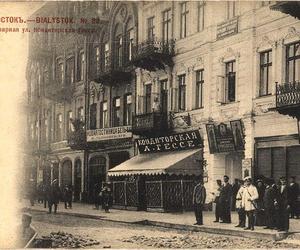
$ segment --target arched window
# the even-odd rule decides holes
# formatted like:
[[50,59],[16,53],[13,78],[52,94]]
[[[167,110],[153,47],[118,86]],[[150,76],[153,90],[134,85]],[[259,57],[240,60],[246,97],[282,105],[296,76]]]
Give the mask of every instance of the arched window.
[[134,40],[134,36],[133,21],[131,17],[127,23],[126,27],[126,31],[125,38],[126,36],[125,43],[125,61],[128,62],[131,60],[132,56],[132,52]]
[[122,51],[123,47],[123,43],[122,28],[120,24],[117,24],[115,30],[114,40],[114,44],[115,62],[115,67],[121,67],[122,65],[122,61],[123,55]]

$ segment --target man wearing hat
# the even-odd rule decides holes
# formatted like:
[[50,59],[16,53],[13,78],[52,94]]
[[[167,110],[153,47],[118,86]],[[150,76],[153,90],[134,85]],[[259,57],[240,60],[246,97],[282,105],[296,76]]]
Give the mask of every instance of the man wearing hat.
[[252,184],[252,180],[250,176],[244,178],[245,185],[245,189],[243,193],[242,202],[242,207],[244,207],[246,214],[248,218],[248,227],[245,228],[245,230],[254,230],[254,222],[255,222],[254,218],[254,214],[256,207],[257,209],[256,201],[258,198],[258,192],[256,187]]
[[285,177],[281,177],[280,180],[280,187],[279,189],[277,202],[278,210],[277,227],[278,231],[283,231],[287,232],[289,228],[289,210],[290,206],[288,202],[289,201],[288,196],[287,186]]
[[276,199],[276,191],[273,186],[274,182],[274,180],[272,179],[266,179],[265,181],[266,185],[265,194],[264,192],[263,202],[265,211],[265,215],[266,227],[263,228],[266,229],[274,229],[275,225],[275,216],[274,218],[275,212],[275,208],[274,204]]
[[290,212],[291,218],[295,218],[293,217],[299,218],[299,208],[297,208],[297,201],[300,191],[298,183],[296,183],[296,178],[297,177],[293,176],[289,178],[291,179],[290,180],[288,188],[288,195],[290,208]]
[[203,184],[203,180],[201,179],[200,179],[198,184],[195,187],[193,193],[193,201],[195,214],[196,218],[196,222],[195,225],[203,225],[203,216],[202,212],[204,204],[205,204],[206,196],[206,190]]
[[221,189],[219,200],[220,198],[220,203],[222,207],[222,219],[223,219],[222,223],[231,223],[231,203],[232,191],[232,187],[230,183],[229,185],[229,178],[226,174],[223,178],[224,183],[223,186],[222,191]]
[[52,183],[49,190],[48,197],[48,204],[49,212],[47,213],[51,213],[52,211],[52,207],[54,204],[54,213],[58,212],[57,211],[57,207],[61,197],[61,191],[58,184],[58,180],[56,178]]
[[234,227],[245,227],[246,216],[244,208],[242,205],[242,200],[243,194],[245,189],[244,182],[243,180],[239,180],[240,187],[236,196],[236,207],[239,217],[239,223]]

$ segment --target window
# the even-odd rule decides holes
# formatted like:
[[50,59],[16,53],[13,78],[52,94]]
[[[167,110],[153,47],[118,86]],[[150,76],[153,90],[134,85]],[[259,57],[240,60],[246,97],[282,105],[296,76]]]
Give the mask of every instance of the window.
[[131,125],[132,121],[132,95],[130,94],[126,94],[124,97],[124,125]]
[[226,8],[227,6],[227,11],[226,15],[227,19],[230,19],[236,16],[236,5],[235,1],[229,1],[225,3],[227,4]]
[[85,59],[85,55],[82,51],[79,55],[79,57],[78,64],[79,62],[78,69],[78,80],[81,81],[84,79],[84,71]]
[[185,38],[187,35],[187,30],[188,14],[189,12],[187,8],[187,2],[183,2],[185,3],[181,3],[181,7],[180,24],[180,38]]
[[179,88],[179,110],[184,111],[186,108],[186,87],[185,78],[185,74],[183,75],[178,76]]
[[168,79],[163,79],[165,80],[160,81],[160,104],[161,112],[165,113],[168,112]]
[[168,41],[171,37],[171,9],[164,11],[163,14],[163,40],[164,42],[168,42]]
[[97,105],[98,104],[94,103],[90,105],[90,129],[96,129],[97,125]]
[[126,32],[126,62],[129,62],[132,58],[132,53],[134,38],[134,31],[132,28],[130,29]]
[[107,70],[109,65],[109,43],[105,43],[104,48],[104,64],[105,70]]
[[100,105],[100,126],[101,128],[105,128],[109,126],[108,121],[108,110],[107,101],[103,101]]
[[205,3],[203,1],[199,1],[201,2],[198,2],[198,10],[197,31],[199,32],[203,30],[204,28],[204,21],[205,7]]
[[145,87],[145,101],[144,112],[147,113],[151,113],[151,100],[152,88],[152,84],[146,84]]
[[226,102],[233,102],[235,101],[236,83],[236,78],[235,65],[235,61],[230,61],[232,62],[227,62],[225,65],[225,73],[226,71],[225,80],[225,94]]
[[67,124],[67,134],[68,134],[73,131],[73,126],[72,121],[73,115],[72,111],[68,111],[67,116],[67,122],[66,120]]
[[67,85],[71,85],[74,81],[74,68],[75,62],[73,57],[72,57],[68,59],[67,58],[66,65],[66,83]]
[[45,131],[45,140],[48,144],[49,140],[49,128],[48,121],[47,117],[44,121]]
[[296,42],[298,43],[291,44],[287,46],[286,51],[286,82],[295,82],[300,80],[300,42]]
[[57,73],[56,78],[58,83],[62,85],[63,85],[64,77],[64,67],[63,62],[59,61],[58,60],[57,69]]
[[79,107],[77,111],[77,117],[80,121],[84,121],[84,111],[83,107]]
[[121,67],[122,65],[122,35],[118,35],[120,36],[117,36],[116,41],[116,67]]
[[153,40],[154,38],[154,27],[155,29],[154,20],[154,16],[147,19],[147,36],[148,40]]
[[196,71],[196,108],[203,108],[203,91],[204,77],[203,79],[204,70],[200,70]]
[[113,104],[113,127],[117,127],[121,125],[120,122],[120,97],[116,97],[115,99],[114,97]]
[[100,49],[97,45],[97,47],[95,47],[95,61],[96,65],[94,66],[96,69],[96,73],[99,73],[100,71]]
[[63,127],[62,118],[62,114],[58,114],[57,116],[56,127],[56,141],[61,141],[62,139],[62,125]]
[[270,83],[271,85],[271,80],[272,64],[272,50],[260,53],[260,81],[259,92],[259,96],[263,96],[271,94]]

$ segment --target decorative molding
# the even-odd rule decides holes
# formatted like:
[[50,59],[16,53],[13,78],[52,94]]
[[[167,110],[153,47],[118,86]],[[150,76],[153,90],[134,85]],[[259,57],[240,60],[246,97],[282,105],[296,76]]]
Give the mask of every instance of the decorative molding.
[[285,39],[289,39],[297,37],[299,40],[300,38],[300,32],[295,29],[297,28],[293,27],[289,27],[288,31],[285,37],[283,38]]
[[222,64],[227,60],[233,57],[233,58],[238,59],[240,56],[240,52],[233,50],[230,46],[226,51],[220,59],[219,57],[219,63]]
[[264,48],[268,47],[275,48],[277,47],[277,41],[274,40],[276,39],[270,39],[269,36],[265,35],[264,36],[260,38],[256,48],[256,52],[258,52]]

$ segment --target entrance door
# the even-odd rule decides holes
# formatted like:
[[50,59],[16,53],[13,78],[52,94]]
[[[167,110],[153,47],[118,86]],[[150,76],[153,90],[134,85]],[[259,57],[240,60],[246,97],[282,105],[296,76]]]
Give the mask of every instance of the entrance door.
[[161,103],[161,112],[163,113],[167,113],[168,111],[168,95],[167,84],[167,80],[163,80],[162,82],[161,80],[161,88],[160,95],[161,101],[160,99]]
[[147,209],[146,191],[145,178],[143,176],[139,176],[138,183],[138,210],[142,211],[146,211]]
[[80,200],[81,186],[82,176],[81,161],[79,158],[75,163],[74,180],[74,201],[78,201]]
[[96,194],[95,190],[97,190],[101,189],[103,181],[104,182],[105,182],[106,176],[106,160],[104,157],[100,156],[96,156],[92,158],[91,158],[89,162],[89,200],[93,202]]
[[53,166],[53,176],[52,181],[56,179],[58,180],[59,178],[59,164],[58,163],[54,163]]
[[61,184],[63,188],[66,185],[72,185],[72,162],[69,160],[67,160],[63,162],[62,167],[62,173]]

